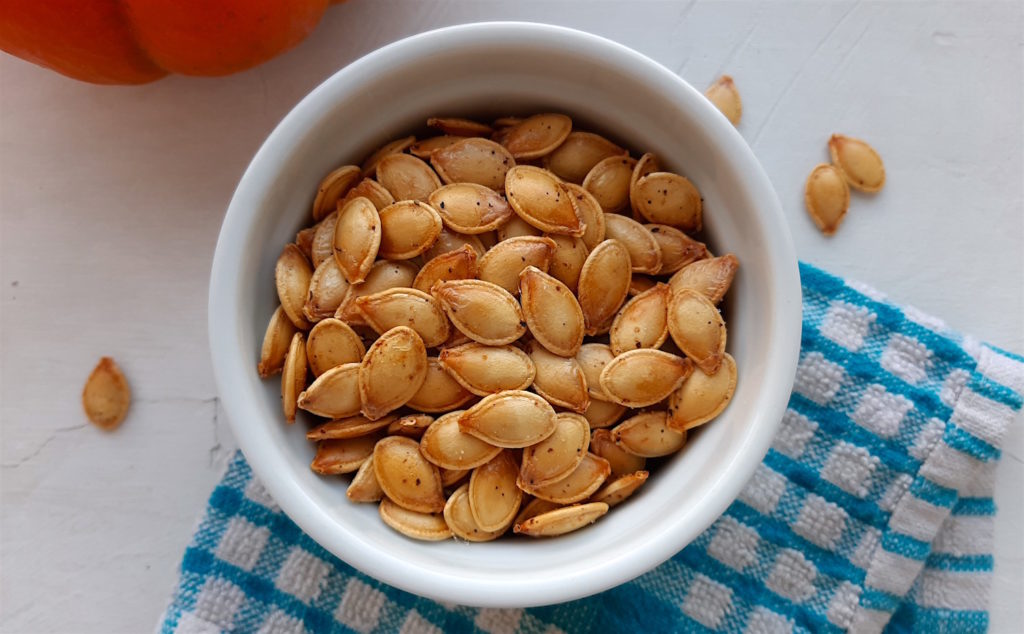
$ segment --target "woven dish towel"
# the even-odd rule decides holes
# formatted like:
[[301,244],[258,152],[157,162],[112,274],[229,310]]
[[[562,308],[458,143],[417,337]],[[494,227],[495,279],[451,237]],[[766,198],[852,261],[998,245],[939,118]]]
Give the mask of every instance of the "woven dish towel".
[[872,289],[843,281],[808,265],[800,265],[804,296],[802,350],[794,388],[780,431],[764,461],[735,502],[706,532],[666,563],[639,578],[601,594],[573,602],[532,609],[483,609],[441,604],[389,587],[360,573],[325,551],[282,514],[238,453],[216,490],[181,564],[181,578],[157,631],[164,633],[441,632],[542,633],[704,631],[775,633],[845,631],[985,631],[993,560],[994,480],[1001,437],[1023,403],[1024,359],[951,332],[941,322],[909,308],[897,308]]

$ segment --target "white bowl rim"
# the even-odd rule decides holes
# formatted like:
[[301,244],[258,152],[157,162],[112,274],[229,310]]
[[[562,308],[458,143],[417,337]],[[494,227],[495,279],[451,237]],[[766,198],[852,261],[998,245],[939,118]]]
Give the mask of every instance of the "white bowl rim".
[[[283,118],[259,149],[240,180],[227,211],[218,238],[211,272],[208,329],[215,381],[232,430],[253,471],[286,515],[314,540],[347,563],[384,583],[428,598],[467,605],[497,607],[526,607],[557,603],[592,595],[633,579],[669,559],[720,516],[733,501],[762,460],[776,432],[789,397],[798,360],[801,332],[801,288],[794,246],[777,195],[761,165],[739,133],[693,87],[659,63],[615,41],[570,28],[530,22],[481,22],[445,27],[417,34],[379,48],[346,66],[317,86]],[[748,431],[714,500],[706,500],[690,529],[676,533],[686,541],[651,541],[632,558],[588,565],[586,576],[574,571],[535,578],[528,586],[454,576],[420,568],[412,572],[407,564],[387,553],[362,551],[340,539],[336,524],[293,479],[274,477],[289,467],[285,454],[240,423],[260,416],[246,399],[222,397],[243,390],[239,372],[254,371],[238,355],[241,346],[252,346],[251,342],[239,342],[234,322],[216,317],[235,314],[236,293],[231,293],[252,208],[243,194],[294,140],[308,115],[313,113],[359,69],[379,63],[401,50],[427,52],[441,41],[449,49],[481,36],[482,31],[493,37],[545,36],[630,63],[653,80],[667,83],[682,101],[707,103],[706,114],[697,113],[749,178],[746,184],[763,203],[759,211],[779,228],[768,256],[782,297],[774,329],[766,333],[780,351],[775,373],[764,378],[765,408],[775,425],[765,424]]]

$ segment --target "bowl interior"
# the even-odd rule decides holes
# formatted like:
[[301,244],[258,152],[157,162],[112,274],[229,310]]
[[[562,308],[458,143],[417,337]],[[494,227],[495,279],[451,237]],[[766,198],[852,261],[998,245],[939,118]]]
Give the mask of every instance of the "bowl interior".
[[[614,586],[662,562],[707,527],[730,502],[763,455],[788,398],[799,341],[799,289],[793,252],[773,190],[742,139],[700,95],[665,69],[627,49],[590,35],[539,25],[494,24],[457,27],[418,36],[385,48],[345,69],[317,89],[286,118],[253,160],[233,199],[218,245],[211,285],[211,340],[220,393],[236,434],[253,468],[286,512],[326,548],[361,570],[393,585],[441,600],[474,605],[525,606],[568,600]],[[273,268],[279,251],[309,219],[312,197],[322,176],[340,164],[357,163],[377,145],[421,127],[429,115],[491,116],[556,110],[636,151],[654,151],[668,168],[690,177],[705,197],[705,227],[716,253],[735,252],[742,265],[731,293],[728,349],[738,362],[739,385],[728,411],[693,437],[681,453],[667,462],[635,497],[587,529],[553,540],[514,539],[482,544],[414,542],[392,531],[378,517],[376,506],[351,504],[345,497],[346,478],[319,477],[308,469],[315,447],[304,438],[304,424],[285,426],[280,409],[279,380],[261,381],[254,372],[266,320],[277,306]]]

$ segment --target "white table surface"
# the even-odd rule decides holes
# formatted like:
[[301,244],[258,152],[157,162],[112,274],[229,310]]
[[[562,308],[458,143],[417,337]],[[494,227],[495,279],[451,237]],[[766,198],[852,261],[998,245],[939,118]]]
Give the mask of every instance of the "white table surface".
[[[2,486],[0,631],[9,632],[139,632],[151,630],[176,579],[176,567],[206,497],[235,446],[216,400],[206,341],[206,283],[222,214],[249,159],[279,119],[311,88],[355,58],[403,36],[445,25],[491,19],[545,21],[580,28],[617,40],[658,60],[701,89],[722,72],[734,75],[745,102],[741,130],[777,187],[801,258],[866,282],[997,345],[1024,352],[1024,211],[1022,207],[1022,57],[1024,14],[1020,4],[809,2],[762,5],[737,2],[453,2],[443,3],[352,0],[329,11],[320,27],[300,47],[250,72],[213,80],[171,77],[144,87],[101,87],[78,83],[10,57],[0,58],[0,311]],[[885,159],[889,180],[882,194],[853,196],[852,209],[836,238],[824,239],[807,219],[802,202],[803,182],[812,166],[827,159],[825,140],[835,130],[870,140]],[[1024,547],[1020,538],[1024,509],[1024,431],[1019,423],[1009,435],[999,476],[996,569],[992,599],[993,631],[1020,631],[1024,623]],[[127,372],[135,397],[128,421],[109,435],[85,423],[79,402],[82,383],[100,355],[113,355]]]

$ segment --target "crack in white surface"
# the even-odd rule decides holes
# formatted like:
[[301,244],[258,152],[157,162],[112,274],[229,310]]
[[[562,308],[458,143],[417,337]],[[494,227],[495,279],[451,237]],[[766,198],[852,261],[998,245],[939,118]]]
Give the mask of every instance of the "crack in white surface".
[[60,435],[82,429],[88,426],[88,423],[80,423],[80,424],[68,427],[54,429],[38,447],[25,456],[10,463],[3,463],[0,468],[7,469],[16,469],[35,458],[54,440]]

